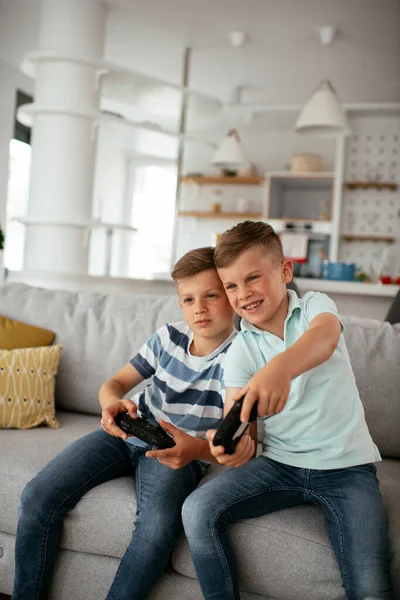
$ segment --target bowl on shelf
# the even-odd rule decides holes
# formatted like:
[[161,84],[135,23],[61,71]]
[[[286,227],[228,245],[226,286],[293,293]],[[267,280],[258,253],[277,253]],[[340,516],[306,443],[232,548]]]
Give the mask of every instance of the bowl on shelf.
[[322,263],[322,278],[327,280],[348,281],[354,281],[356,272],[356,267],[355,263],[343,262],[332,262],[325,260]]

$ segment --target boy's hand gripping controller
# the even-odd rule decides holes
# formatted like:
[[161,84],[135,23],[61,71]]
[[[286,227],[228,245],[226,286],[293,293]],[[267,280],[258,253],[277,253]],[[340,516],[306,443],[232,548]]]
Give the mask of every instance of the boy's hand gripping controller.
[[176,445],[172,437],[159,424],[155,425],[153,424],[143,417],[131,418],[128,413],[119,413],[114,420],[117,426],[123,431],[136,437],[157,449],[164,449],[173,447]]
[[257,418],[257,403],[254,404],[252,408],[249,421],[242,423],[240,420],[240,415],[245,396],[242,396],[239,400],[235,402],[215,434],[213,441],[213,446],[224,446],[226,454],[233,454],[240,439],[245,432],[249,424]]

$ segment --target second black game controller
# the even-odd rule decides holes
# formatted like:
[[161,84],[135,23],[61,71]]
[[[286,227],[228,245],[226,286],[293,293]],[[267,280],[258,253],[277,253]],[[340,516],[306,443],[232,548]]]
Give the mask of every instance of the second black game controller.
[[119,413],[114,420],[118,427],[123,431],[136,437],[156,449],[164,449],[174,447],[175,443],[173,439],[166,430],[162,428],[159,424],[155,425],[143,417],[132,418],[128,413]]
[[217,430],[213,439],[213,446],[224,446],[226,454],[233,454],[240,439],[245,432],[249,424],[257,418],[257,403],[254,404],[252,408],[249,421],[242,423],[240,417],[244,399],[243,395],[239,400],[235,402],[230,410]]

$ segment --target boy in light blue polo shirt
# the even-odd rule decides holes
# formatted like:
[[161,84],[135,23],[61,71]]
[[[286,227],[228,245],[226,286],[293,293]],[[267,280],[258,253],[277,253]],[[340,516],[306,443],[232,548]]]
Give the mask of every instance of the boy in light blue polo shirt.
[[214,447],[211,442],[215,431],[208,431],[211,454],[222,464],[240,469],[229,469],[191,494],[183,506],[183,520],[197,574],[206,600],[239,600],[238,576],[231,546],[226,531],[228,524],[299,504],[312,503],[320,505],[326,515],[332,544],[341,570],[344,589],[349,600],[394,600],[390,582],[387,526],[374,463],[380,460],[380,455],[370,436],[343,335],[343,325],[334,303],[324,294],[309,292],[301,299],[285,286],[292,280],[292,263],[284,258],[279,238],[267,223],[246,221],[225,232],[216,246],[215,263],[232,307],[242,317],[241,330],[229,349],[224,364],[224,377],[226,388],[225,415],[235,400],[246,394],[241,415],[243,421],[247,420],[254,402],[258,401],[258,414],[265,426],[261,455],[254,459],[256,440],[255,426],[240,440],[233,455],[225,455],[223,447]]

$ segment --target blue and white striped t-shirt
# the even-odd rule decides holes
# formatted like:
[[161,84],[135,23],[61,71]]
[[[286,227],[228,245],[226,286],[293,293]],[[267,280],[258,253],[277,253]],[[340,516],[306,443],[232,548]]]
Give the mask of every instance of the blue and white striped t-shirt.
[[[216,349],[209,355],[202,357],[191,355],[189,348],[193,339],[193,334],[186,322],[182,321],[164,325],[146,342],[130,362],[145,379],[153,377],[152,382],[144,390],[133,395],[131,399],[138,407],[139,411],[151,421],[166,420],[193,437],[205,438],[205,434],[208,429],[217,427],[223,416],[224,397],[225,393],[223,379],[222,361],[237,332],[233,330],[231,335]],[[139,445],[137,438],[131,437],[127,441]]]

